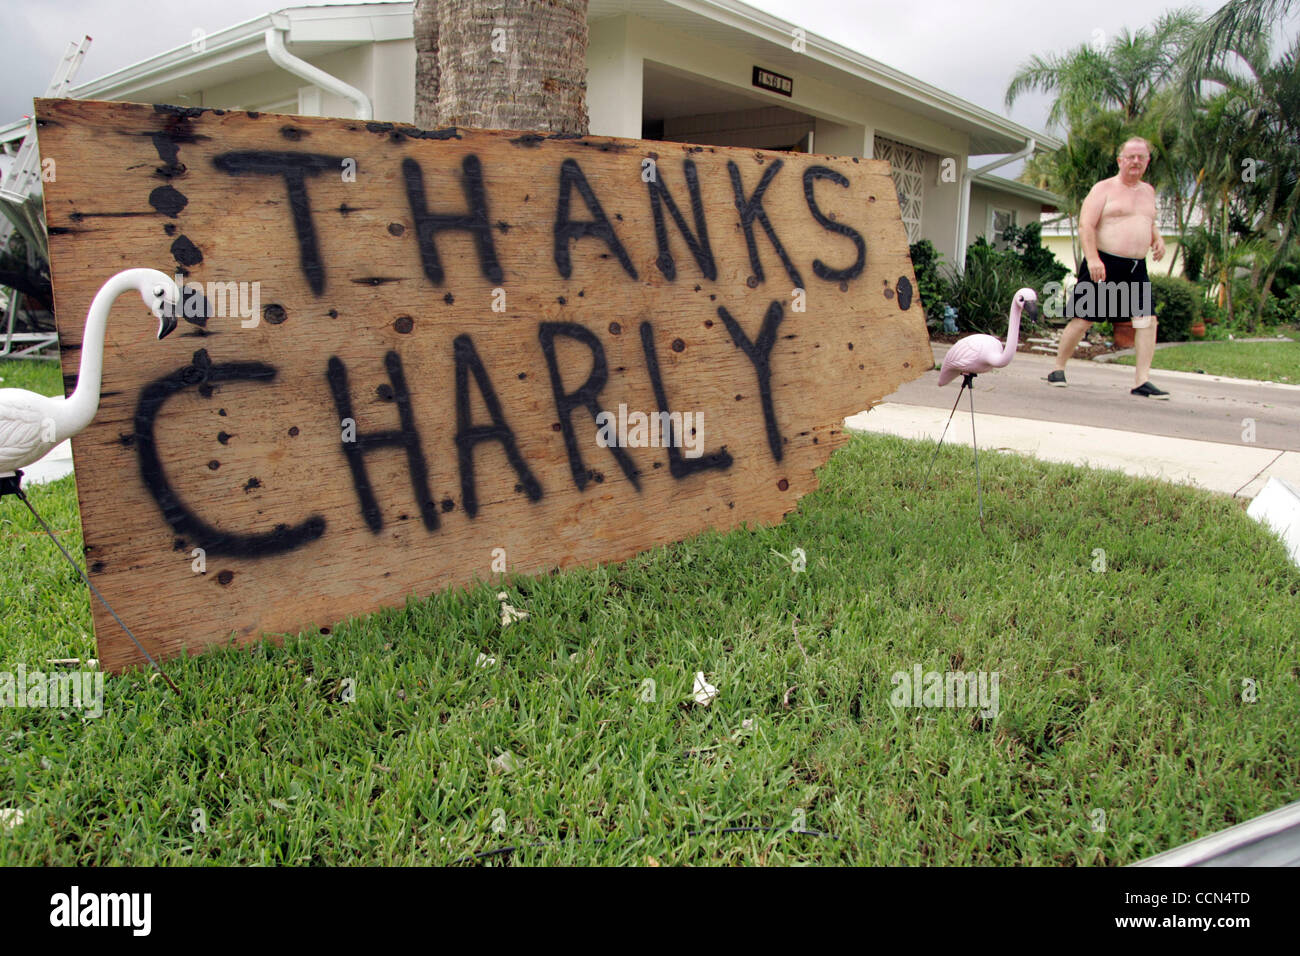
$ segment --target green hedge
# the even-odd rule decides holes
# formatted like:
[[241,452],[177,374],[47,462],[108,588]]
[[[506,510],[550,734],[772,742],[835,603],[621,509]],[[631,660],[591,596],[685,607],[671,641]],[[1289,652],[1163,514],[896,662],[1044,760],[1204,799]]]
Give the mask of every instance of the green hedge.
[[1154,304],[1157,320],[1157,341],[1185,341],[1190,339],[1190,328],[1201,318],[1201,293],[1197,285],[1183,278],[1160,275],[1151,276]]
[[941,319],[945,300],[946,291],[940,270],[942,256],[934,247],[930,240],[923,239],[909,246],[909,252],[917,282],[917,292],[926,316],[932,319]]

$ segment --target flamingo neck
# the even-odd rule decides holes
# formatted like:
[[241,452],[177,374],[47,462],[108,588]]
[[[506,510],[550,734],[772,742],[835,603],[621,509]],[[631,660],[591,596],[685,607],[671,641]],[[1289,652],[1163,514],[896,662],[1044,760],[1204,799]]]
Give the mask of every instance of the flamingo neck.
[[997,363],[997,367],[1004,367],[1010,363],[1017,350],[1021,313],[1021,305],[1014,303],[1010,316],[1007,338],[1002,354]]
[[59,441],[72,436],[88,426],[98,410],[102,380],[104,343],[108,316],[115,300],[122,294],[136,288],[132,278],[119,274],[107,282],[96,294],[91,304],[83,331],[79,369],[76,387],[63,405],[60,420],[56,421],[56,434]]

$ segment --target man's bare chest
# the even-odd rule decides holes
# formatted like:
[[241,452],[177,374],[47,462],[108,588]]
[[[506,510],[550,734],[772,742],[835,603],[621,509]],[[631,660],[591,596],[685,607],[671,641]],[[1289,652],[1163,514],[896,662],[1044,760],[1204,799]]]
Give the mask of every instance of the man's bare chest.
[[1143,189],[1131,189],[1122,186],[1108,191],[1101,217],[1103,222],[1109,220],[1113,221],[1140,217],[1150,220],[1154,219],[1156,210],[1153,197]]

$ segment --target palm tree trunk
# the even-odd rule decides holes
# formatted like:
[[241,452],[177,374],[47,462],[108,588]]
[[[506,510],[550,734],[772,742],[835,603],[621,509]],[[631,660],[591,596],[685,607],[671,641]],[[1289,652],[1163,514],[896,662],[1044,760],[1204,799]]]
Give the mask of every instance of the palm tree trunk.
[[416,125],[422,128],[431,128],[437,126],[437,105],[439,90],[438,0],[416,0],[413,19],[414,39],[417,57],[415,79],[415,99],[414,120]]
[[[1279,176],[1275,171],[1271,177],[1272,184],[1261,222],[1265,237],[1270,230],[1274,215],[1279,187]],[[1265,268],[1261,256],[1257,255],[1253,258],[1251,276],[1251,287],[1258,289],[1260,273]],[[1266,300],[1265,294],[1260,293],[1252,322],[1252,329],[1258,326],[1261,320]]]
[[1300,185],[1297,185],[1286,205],[1286,211],[1282,219],[1282,230],[1273,256],[1267,267],[1265,280],[1261,295],[1261,306],[1271,292],[1271,288],[1278,270],[1286,260],[1289,250],[1293,229],[1297,216],[1297,208],[1300,204]]
[[418,124],[425,126],[457,126],[585,135],[589,129],[586,101],[587,0],[417,0],[416,17],[417,70],[415,83]]
[[1183,250],[1190,221],[1191,215],[1196,210],[1196,205],[1199,200],[1205,171],[1203,166],[1198,172],[1195,184],[1185,206],[1180,201],[1176,209],[1178,218],[1179,232],[1178,247],[1171,257],[1168,274],[1172,274],[1178,256]]
[[1229,215],[1228,192],[1226,185],[1222,191],[1221,232],[1221,283],[1220,304],[1226,306],[1228,322],[1231,324],[1234,320],[1231,293],[1231,268],[1229,263],[1228,242],[1228,229]]

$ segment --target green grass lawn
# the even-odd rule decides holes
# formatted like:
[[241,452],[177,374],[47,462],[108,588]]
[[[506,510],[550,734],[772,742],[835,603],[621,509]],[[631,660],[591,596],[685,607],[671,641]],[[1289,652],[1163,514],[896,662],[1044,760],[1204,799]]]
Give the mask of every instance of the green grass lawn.
[[[1300,798],[1300,572],[1233,500],[1186,488],[993,453],[982,457],[988,532],[980,533],[968,449],[944,449],[925,495],[918,488],[932,445],[859,435],[824,468],[822,486],[778,527],[705,534],[620,564],[510,581],[511,602],[531,616],[502,629],[494,586],[436,595],[336,627],[333,633],[170,661],[182,699],[145,673],[108,678],[102,718],[55,710],[0,708],[0,806],[24,809],[25,821],[0,835],[0,864],[437,864],[516,845],[515,863],[1126,864]],[[11,498],[0,504],[0,669],[94,654],[86,589]],[[921,670],[999,673],[998,714],[986,719],[971,709],[891,707],[892,674]],[[75,554],[80,538],[73,477],[29,493]],[[709,708],[691,702],[697,670],[720,692]],[[797,575],[779,556],[805,549],[807,570]]]
[[[1244,343],[1220,341],[1184,344],[1157,350],[1154,355],[1152,368],[1195,372],[1239,378],[1300,384],[1300,342],[1262,342]],[[1119,364],[1134,365],[1134,356],[1125,356],[1116,360]]]
[[48,395],[63,395],[60,366],[58,362],[43,360],[0,360],[0,388],[16,388],[25,389]]

